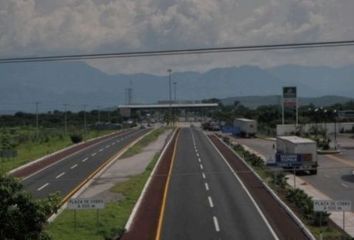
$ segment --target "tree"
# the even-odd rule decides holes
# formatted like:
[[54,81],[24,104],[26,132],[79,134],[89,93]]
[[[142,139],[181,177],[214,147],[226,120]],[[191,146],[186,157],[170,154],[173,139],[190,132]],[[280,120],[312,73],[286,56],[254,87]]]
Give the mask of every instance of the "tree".
[[45,199],[40,199],[36,200],[31,197],[31,195],[23,190],[23,186],[14,178],[9,176],[0,176],[0,239],[14,239],[18,240],[46,239],[51,239],[43,230],[49,216],[53,213],[57,211],[59,204],[59,199],[57,195],[52,195]]

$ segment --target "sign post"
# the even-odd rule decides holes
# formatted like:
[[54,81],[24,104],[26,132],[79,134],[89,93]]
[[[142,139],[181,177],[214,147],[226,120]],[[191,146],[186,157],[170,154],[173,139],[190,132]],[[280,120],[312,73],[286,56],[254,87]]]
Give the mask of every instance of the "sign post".
[[351,205],[352,205],[351,201],[347,200],[315,200],[313,201],[314,207],[314,211],[316,212],[320,212],[320,226],[321,224],[322,216],[322,212],[342,212],[343,214],[343,231],[345,231],[345,212],[347,211],[351,211]]
[[75,199],[71,199],[68,201],[67,208],[69,209],[73,209],[74,211],[74,227],[76,231],[77,223],[77,219],[76,212],[77,210],[81,210],[96,209],[96,225],[98,228],[99,220],[99,209],[103,209],[105,206],[105,204],[103,200],[101,199],[95,199],[81,198],[77,198]]

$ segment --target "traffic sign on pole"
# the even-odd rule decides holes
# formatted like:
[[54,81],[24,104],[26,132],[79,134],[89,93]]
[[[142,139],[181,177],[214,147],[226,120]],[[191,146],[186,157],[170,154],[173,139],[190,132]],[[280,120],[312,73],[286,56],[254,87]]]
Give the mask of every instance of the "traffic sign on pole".
[[67,208],[70,209],[82,210],[85,209],[103,209],[105,206],[105,204],[103,200],[101,199],[96,199],[78,198],[76,199],[71,199],[68,201]]

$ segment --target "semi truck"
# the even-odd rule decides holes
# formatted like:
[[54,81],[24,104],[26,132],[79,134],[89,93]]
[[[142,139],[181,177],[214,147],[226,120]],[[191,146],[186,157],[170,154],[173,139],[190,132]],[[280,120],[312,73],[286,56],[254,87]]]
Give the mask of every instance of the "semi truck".
[[255,120],[243,118],[235,118],[233,124],[234,127],[239,129],[239,133],[240,137],[253,137],[256,135],[257,131],[257,121]]
[[276,158],[275,156],[277,166],[283,167],[285,169],[292,169],[298,172],[308,172],[312,175],[317,174],[317,169],[318,165],[317,158],[317,146],[316,142],[310,139],[298,137],[299,136],[278,136],[276,139]]

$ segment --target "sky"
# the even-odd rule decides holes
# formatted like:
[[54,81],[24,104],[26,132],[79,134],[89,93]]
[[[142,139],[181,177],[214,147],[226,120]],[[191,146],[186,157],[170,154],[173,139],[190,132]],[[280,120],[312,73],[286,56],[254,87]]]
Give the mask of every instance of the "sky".
[[[244,45],[324,41],[354,40],[354,0],[143,0],[0,0],[0,57],[40,56],[64,54],[80,54],[196,48],[240,46]],[[246,65],[256,65],[264,68],[286,64],[323,65],[335,67],[354,64],[354,47],[308,50],[280,50],[268,52],[237,53],[165,57],[98,60],[89,60],[89,64],[111,74],[120,73],[143,73],[166,74],[166,70],[170,68],[174,71],[205,71],[213,68]]]

